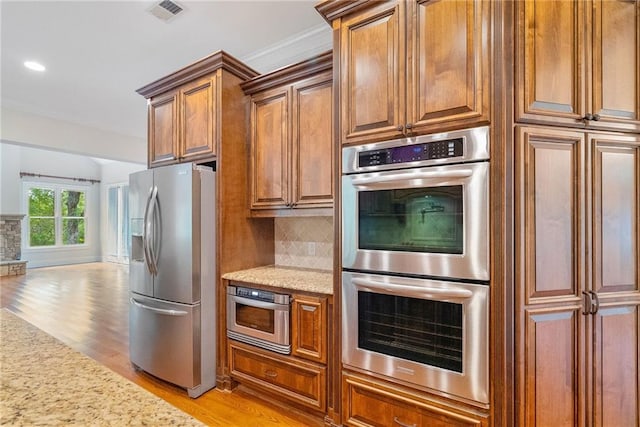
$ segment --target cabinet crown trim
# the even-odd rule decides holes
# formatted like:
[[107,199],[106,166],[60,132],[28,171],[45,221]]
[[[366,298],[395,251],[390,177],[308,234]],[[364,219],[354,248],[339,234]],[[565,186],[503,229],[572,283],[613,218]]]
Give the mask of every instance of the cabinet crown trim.
[[234,57],[223,51],[217,51],[212,54],[176,71],[176,72],[161,78],[136,90],[137,93],[148,99],[154,96],[175,88],[183,84],[213,72],[221,68],[244,80],[250,79],[260,74]]
[[245,94],[249,95],[269,89],[296,82],[305,78],[314,76],[324,71],[328,71],[332,70],[333,58],[333,52],[330,50],[303,61],[281,68],[269,73],[258,76],[240,84]]
[[315,6],[316,11],[330,24],[335,20],[347,14],[360,10],[369,6],[376,5],[382,3],[378,0],[325,0]]

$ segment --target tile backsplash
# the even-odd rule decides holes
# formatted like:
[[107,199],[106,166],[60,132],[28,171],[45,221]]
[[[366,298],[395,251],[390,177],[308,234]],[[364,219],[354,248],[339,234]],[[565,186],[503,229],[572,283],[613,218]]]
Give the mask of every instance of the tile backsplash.
[[292,218],[287,217],[283,218],[275,218],[275,265],[330,270],[333,266],[333,238],[334,230],[332,217],[300,217]]

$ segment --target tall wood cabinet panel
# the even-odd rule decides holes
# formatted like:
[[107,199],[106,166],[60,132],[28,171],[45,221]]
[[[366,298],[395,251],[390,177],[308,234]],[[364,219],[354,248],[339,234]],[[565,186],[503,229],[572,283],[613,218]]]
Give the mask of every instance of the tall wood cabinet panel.
[[288,163],[290,146],[289,137],[290,133],[289,124],[289,113],[291,101],[291,94],[289,88],[281,88],[253,96],[251,102],[251,115],[252,119],[251,140],[251,197],[251,205],[252,209],[264,207],[274,208],[287,207],[289,203],[289,174]]
[[516,120],[524,122],[613,130],[640,131],[640,6],[638,2],[623,0],[556,1],[534,0],[517,3],[518,22],[517,29],[517,85]]
[[640,410],[638,401],[640,386],[640,295],[639,280],[640,220],[638,216],[640,204],[640,136],[588,133],[560,129],[518,127],[516,131],[516,274],[517,335],[516,356],[517,360],[518,422],[522,426],[544,425],[567,426],[606,425],[638,425]]
[[488,123],[489,103],[489,17],[490,3],[479,0],[455,1],[400,1],[373,3],[378,6],[345,17],[341,22],[340,31],[341,138],[343,143],[360,143],[415,135]]
[[405,62],[404,58],[405,42],[405,6],[403,2],[387,2],[362,14],[358,14],[342,22],[340,47],[341,125],[342,143],[395,138],[403,135],[405,119],[404,115],[405,101]]
[[333,199],[334,150],[333,141],[333,81],[331,72],[332,54],[329,52],[251,80],[242,85],[244,92],[251,96],[251,190],[250,207],[252,216],[332,215]]
[[332,186],[334,169],[333,164],[333,133],[332,106],[333,102],[332,91],[332,79],[326,75],[305,80],[292,86],[292,135],[294,143],[291,151],[292,157],[292,202],[296,207],[309,206],[332,206],[333,198],[333,190]]
[[181,144],[180,150],[181,160],[188,161],[205,156],[212,156],[216,154],[216,142],[219,138],[219,119],[217,110],[219,103],[216,98],[218,91],[216,87],[217,76],[203,79],[185,85],[181,90],[180,128],[181,132],[179,140]]
[[588,137],[592,149],[593,189],[593,262],[593,278],[591,287],[598,297],[598,309],[594,316],[593,347],[594,354],[593,363],[593,426],[640,425],[640,188],[640,136],[594,135]]

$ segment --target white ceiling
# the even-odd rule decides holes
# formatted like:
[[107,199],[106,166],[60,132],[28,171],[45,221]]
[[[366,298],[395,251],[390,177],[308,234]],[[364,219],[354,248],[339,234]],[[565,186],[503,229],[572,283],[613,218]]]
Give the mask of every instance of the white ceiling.
[[[167,24],[146,11],[157,2],[145,1],[16,1],[0,0],[1,28],[1,102],[4,107],[68,121],[132,136],[146,138],[146,100],[134,90],[219,50],[223,50],[262,73],[296,62],[331,48],[331,28],[313,8],[317,2],[312,0],[248,1],[175,1],[186,9]],[[22,63],[27,60],[36,60],[48,67],[45,73],[39,73],[26,69]]]

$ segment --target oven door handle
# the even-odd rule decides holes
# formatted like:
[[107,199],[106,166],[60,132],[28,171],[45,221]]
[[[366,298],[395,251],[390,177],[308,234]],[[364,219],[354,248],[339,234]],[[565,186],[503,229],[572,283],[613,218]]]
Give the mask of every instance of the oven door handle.
[[457,170],[426,171],[422,170],[415,171],[374,176],[359,177],[355,177],[350,181],[355,186],[362,186],[374,184],[378,184],[401,183],[405,184],[409,180],[418,179],[439,180],[458,179],[471,177],[473,173],[473,169],[459,169]]
[[233,295],[229,295],[230,300],[248,306],[266,309],[281,311],[286,311],[289,305],[285,305],[277,303],[273,303],[251,299],[249,298],[240,297]]
[[412,297],[441,299],[467,299],[473,296],[473,291],[466,289],[444,289],[428,287],[402,285],[355,278],[351,279],[353,284],[360,287],[378,291],[382,290],[391,295],[399,295],[408,297]]

